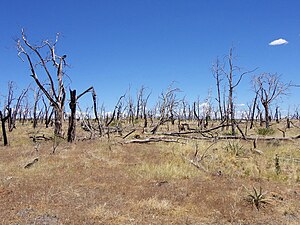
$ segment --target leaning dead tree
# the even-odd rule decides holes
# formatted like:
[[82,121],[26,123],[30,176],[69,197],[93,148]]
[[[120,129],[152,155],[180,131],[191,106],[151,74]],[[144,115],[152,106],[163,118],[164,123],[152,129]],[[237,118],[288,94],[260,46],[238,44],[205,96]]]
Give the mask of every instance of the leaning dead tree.
[[[64,108],[66,96],[65,87],[63,82],[65,73],[64,68],[66,65],[65,59],[66,55],[59,56],[56,52],[56,46],[58,42],[59,32],[56,36],[56,41],[44,40],[39,44],[33,44],[28,40],[26,34],[22,28],[21,38],[17,40],[18,55],[23,61],[27,60],[31,72],[31,76],[34,80],[37,85],[48,99],[53,107],[54,109],[55,121],[55,125],[54,134],[59,136],[63,136],[62,126],[64,117]],[[50,85],[50,90],[46,89],[46,85]],[[43,76],[39,77],[38,74],[43,74]],[[25,60],[21,57],[25,55]],[[43,83],[44,79],[47,83]]]
[[269,129],[270,123],[270,106],[273,101],[283,95],[287,94],[288,89],[292,86],[291,83],[285,84],[287,83],[283,83],[280,79],[280,76],[276,74],[264,73],[253,78],[254,86],[255,89],[258,90],[258,94],[260,98],[261,103],[264,109],[265,119],[265,127]]

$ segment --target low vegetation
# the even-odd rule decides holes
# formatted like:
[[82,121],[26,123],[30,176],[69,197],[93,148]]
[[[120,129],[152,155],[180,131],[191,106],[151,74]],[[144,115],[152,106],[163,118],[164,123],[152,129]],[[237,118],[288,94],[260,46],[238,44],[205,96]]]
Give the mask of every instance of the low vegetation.
[[264,136],[268,135],[272,135],[276,132],[271,128],[258,128],[257,130],[257,134],[260,135]]
[[[165,138],[158,134],[154,136],[150,133],[137,131],[126,137],[119,135],[112,135],[108,138],[92,139],[83,139],[89,131],[79,130],[77,143],[70,144],[64,139],[60,139],[53,154],[53,145],[55,141],[46,129],[40,127],[38,137],[43,132],[44,138],[30,139],[34,132],[29,122],[18,126],[14,133],[9,133],[10,145],[0,147],[1,160],[0,169],[0,184],[1,206],[0,220],[2,224],[258,224],[298,224],[300,220],[299,203],[300,198],[299,187],[300,161],[299,140],[257,140],[255,149],[251,140],[195,139],[196,135],[190,136],[185,135]],[[26,166],[37,158],[39,160],[27,168]],[[139,139],[140,143],[129,142]],[[160,129],[167,129],[163,125]],[[151,140],[144,143],[146,139]]]

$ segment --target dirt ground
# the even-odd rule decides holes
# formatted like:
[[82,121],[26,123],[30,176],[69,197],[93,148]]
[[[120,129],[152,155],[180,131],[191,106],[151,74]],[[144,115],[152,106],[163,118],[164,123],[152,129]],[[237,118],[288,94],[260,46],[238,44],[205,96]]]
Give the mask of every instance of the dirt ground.
[[[288,182],[261,177],[250,176],[241,176],[224,171],[211,170],[206,172],[189,163],[186,145],[175,143],[124,144],[119,140],[108,141],[107,139],[83,141],[79,141],[75,144],[62,143],[58,146],[55,154],[51,154],[52,145],[51,141],[36,144],[11,138],[11,145],[7,147],[0,146],[0,224],[152,224],[283,224],[300,224],[300,187],[299,182]],[[259,210],[249,200],[249,192],[255,193],[253,187],[258,191],[261,186],[267,203],[261,202]],[[28,168],[23,167],[37,157],[38,161]],[[198,142],[200,147],[206,143]],[[186,158],[182,157],[182,152],[185,153]]]

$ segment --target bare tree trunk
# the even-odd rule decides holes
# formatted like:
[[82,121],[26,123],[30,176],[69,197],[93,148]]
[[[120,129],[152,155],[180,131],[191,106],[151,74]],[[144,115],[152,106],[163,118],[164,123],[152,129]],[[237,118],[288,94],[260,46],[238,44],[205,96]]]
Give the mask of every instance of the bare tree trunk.
[[143,109],[143,113],[144,123],[144,129],[147,128],[148,124],[147,117],[146,108],[144,105]]
[[[76,90],[71,90],[70,88],[70,101],[69,106],[71,111],[71,115],[69,117],[68,137],[68,142],[72,142],[75,141],[76,137],[76,112],[77,100],[85,94],[90,91],[94,90],[93,87],[90,87],[82,93],[80,95],[76,96]],[[94,97],[94,94],[93,95]]]
[[[199,111],[197,115],[196,105],[196,102],[194,102],[194,108],[193,106],[194,110],[194,116],[196,117],[197,121],[197,126],[200,127],[200,123],[201,123],[199,116]],[[197,105],[198,105],[197,107],[199,108],[199,107],[199,101]]]
[[278,122],[279,124],[279,107],[277,106],[275,110],[275,115],[274,116],[277,124]]
[[217,58],[216,63],[213,68],[214,70],[214,76],[216,80],[217,90],[217,99],[216,99],[218,103],[219,112],[220,114],[220,119],[222,122],[223,118],[223,114],[221,98],[220,83],[221,85],[220,73],[220,69],[219,58],[218,60]]
[[94,110],[95,119],[96,119],[99,131],[99,135],[102,136],[102,127],[98,116],[97,107],[97,98],[96,98],[97,96],[95,91],[94,88],[92,94]]
[[37,126],[37,114],[36,109],[37,111],[37,106],[38,105],[34,104],[33,113],[33,128],[35,129]]
[[265,128],[267,128],[268,129],[270,125],[269,116],[269,104],[267,103],[263,103],[263,105],[265,112]]
[[8,116],[7,120],[8,126],[8,130],[11,131],[13,130],[13,126],[12,115],[12,108],[8,107],[7,109],[8,113],[7,116]]
[[2,125],[2,130],[3,140],[4,146],[7,146],[8,145],[8,141],[7,136],[5,123],[7,119],[8,121],[9,115],[3,117],[2,111],[0,111],[0,117]]
[[252,111],[250,121],[251,119],[250,128],[251,129],[252,129],[254,124],[254,120],[256,105],[258,96],[258,92],[257,90],[256,95],[253,102]]
[[229,82],[229,94],[228,98],[229,110],[230,119],[231,127],[231,133],[234,137],[235,133],[235,116],[233,100],[233,87],[234,89],[233,82],[233,72],[232,55],[232,48],[230,51],[229,60],[229,64],[230,68],[228,80]]
[[287,116],[287,120],[286,123],[287,121],[287,126],[286,126],[289,130],[291,128],[291,124],[289,116]]
[[52,108],[50,113],[49,116],[45,116],[45,127],[48,128],[50,123],[52,122],[52,118],[54,111],[54,109]]
[[63,134],[62,129],[64,114],[63,116],[64,113],[65,112],[60,109],[54,108],[55,121],[54,122],[55,127],[54,128],[54,134],[57,136],[61,136],[62,138]]
[[68,137],[68,142],[72,142],[75,141],[76,135],[76,99],[76,90],[71,90],[70,88],[70,101],[69,106],[71,111],[71,115],[69,117]]
[[51,106],[49,105],[48,107],[44,98],[42,98],[43,104],[44,104],[45,112],[44,117],[45,123],[45,127],[48,128],[49,126],[50,121],[53,114],[53,108],[51,108],[51,110],[50,114],[49,111]]

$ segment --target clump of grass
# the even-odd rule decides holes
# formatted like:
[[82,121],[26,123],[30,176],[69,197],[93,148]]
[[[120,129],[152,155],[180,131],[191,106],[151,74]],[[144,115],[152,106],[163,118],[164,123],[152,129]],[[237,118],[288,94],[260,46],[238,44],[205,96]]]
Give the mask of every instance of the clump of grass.
[[231,153],[235,155],[236,156],[240,156],[244,154],[245,152],[244,147],[238,142],[234,142],[236,141],[231,142],[229,141],[227,145],[225,147],[226,151]]
[[257,134],[260,135],[264,136],[269,135],[273,135],[275,133],[274,129],[270,128],[258,128],[257,130]]
[[259,210],[263,204],[267,204],[268,202],[268,200],[266,196],[267,192],[262,192],[262,188],[260,186],[259,191],[254,187],[253,188],[253,192],[248,191],[248,194],[247,199],[251,204],[255,206],[257,210]]

